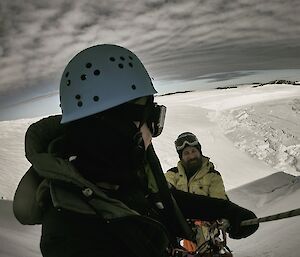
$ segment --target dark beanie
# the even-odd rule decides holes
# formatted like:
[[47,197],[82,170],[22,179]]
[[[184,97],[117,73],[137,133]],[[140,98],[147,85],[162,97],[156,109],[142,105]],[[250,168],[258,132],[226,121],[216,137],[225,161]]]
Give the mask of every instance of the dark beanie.
[[[189,146],[192,146],[198,149],[201,155],[202,155],[201,146],[197,138],[193,133],[189,132],[184,132],[179,135],[176,140],[175,143],[176,150],[178,154],[180,159],[182,159],[182,153],[185,148]],[[187,142],[182,149],[178,150],[177,149],[177,143],[180,138],[181,141],[185,141]],[[194,139],[193,142],[197,142],[197,144],[195,146],[191,141],[191,139]]]

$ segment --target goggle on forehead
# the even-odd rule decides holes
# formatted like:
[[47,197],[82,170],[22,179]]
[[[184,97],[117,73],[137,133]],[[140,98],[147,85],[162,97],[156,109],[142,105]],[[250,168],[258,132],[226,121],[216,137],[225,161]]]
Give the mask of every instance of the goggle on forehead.
[[147,116],[146,121],[147,125],[151,132],[152,136],[152,137],[156,137],[160,135],[162,132],[164,126],[166,111],[166,106],[162,105],[158,105],[157,103],[153,103],[152,107]]
[[175,144],[176,150],[179,151],[185,148],[187,146],[185,145],[192,146],[196,146],[200,143],[199,142],[195,135],[191,134],[185,134],[187,135],[183,135],[183,136],[176,139]]

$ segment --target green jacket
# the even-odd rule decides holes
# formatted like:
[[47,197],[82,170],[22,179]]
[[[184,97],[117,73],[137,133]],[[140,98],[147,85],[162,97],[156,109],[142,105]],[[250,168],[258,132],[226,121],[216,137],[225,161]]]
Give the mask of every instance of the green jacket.
[[[115,186],[107,183],[97,185],[87,180],[78,172],[64,152],[64,130],[60,123],[61,115],[48,117],[32,124],[26,132],[25,143],[26,156],[32,165],[21,180],[16,191],[13,204],[14,215],[20,223],[28,225],[39,224],[43,225],[41,240],[41,249],[45,256],[71,256],[70,252],[76,253],[76,257],[88,245],[93,256],[107,256],[107,251],[105,247],[99,250],[97,238],[108,237],[100,234],[107,224],[109,232],[113,235],[112,240],[106,240],[108,249],[114,247],[117,253],[126,249],[137,256],[158,257],[167,255],[166,249],[170,242],[169,235],[164,225],[157,219],[143,215],[128,206],[120,200],[108,196],[107,189],[114,190]],[[67,237],[71,236],[69,229],[61,231],[59,227],[51,228],[50,234],[44,231],[49,231],[49,208],[45,208],[50,202],[58,211],[65,210],[69,213],[82,214],[89,220],[99,219],[106,222],[91,223],[98,227],[99,233],[94,241],[79,231],[84,231],[81,223],[77,228],[79,232],[75,235],[74,240],[80,239],[78,244],[72,246],[69,240],[66,245],[61,246],[61,234]],[[144,169],[149,182],[148,187],[154,194],[157,190],[157,185],[149,165]],[[72,218],[69,224],[75,225]],[[117,238],[117,246],[113,239]]]
[[202,156],[202,167],[191,177],[189,181],[188,180],[181,161],[179,161],[177,166],[169,170],[164,174],[168,182],[173,185],[176,189],[192,193],[223,199],[227,199],[223,182],[222,178],[219,172],[214,169],[214,165],[210,162],[208,157]]
[[[122,202],[114,198],[109,197],[101,187],[92,183],[84,178],[75,168],[69,160],[63,156],[63,129],[60,123],[61,116],[57,115],[43,119],[31,125],[26,132],[25,141],[25,150],[27,159],[31,162],[32,166],[22,179],[15,194],[14,201],[14,213],[17,219],[23,224],[40,224],[42,219],[42,208],[46,201],[50,198],[53,204],[56,209],[64,209],[83,214],[90,214],[95,215],[100,212],[103,219],[108,220],[130,216],[140,216],[138,212],[130,208]],[[149,178],[149,188],[154,192],[158,190],[150,168],[147,165],[146,172]],[[103,189],[108,189],[106,184]]]

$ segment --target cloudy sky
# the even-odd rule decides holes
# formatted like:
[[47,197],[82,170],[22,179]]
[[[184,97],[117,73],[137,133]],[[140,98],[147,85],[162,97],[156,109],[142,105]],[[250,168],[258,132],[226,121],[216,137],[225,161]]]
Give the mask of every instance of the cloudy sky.
[[[109,43],[118,44],[128,48],[138,55],[156,82],[162,86],[175,81],[194,81],[200,78],[216,81],[235,79],[272,70],[282,70],[277,75],[296,80],[299,73],[300,63],[300,2],[296,0],[277,0],[269,1],[251,0],[197,0],[149,0],[145,1],[125,0],[84,0],[78,1],[64,0],[0,0],[0,107],[10,104],[14,101],[34,96],[39,96],[57,91],[61,74],[68,61],[79,51],[94,44]],[[293,72],[287,73],[290,68]]]

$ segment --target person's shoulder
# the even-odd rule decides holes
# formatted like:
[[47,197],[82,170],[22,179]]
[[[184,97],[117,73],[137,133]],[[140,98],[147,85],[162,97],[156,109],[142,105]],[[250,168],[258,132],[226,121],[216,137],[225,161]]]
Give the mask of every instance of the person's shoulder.
[[219,172],[216,170],[215,169],[212,165],[212,168],[211,166],[208,172],[208,174],[216,175],[221,176],[220,172]]
[[178,172],[178,167],[174,167],[170,168],[167,172],[179,173]]
[[207,174],[213,175],[217,175],[221,176],[220,172],[218,172],[215,168],[214,164],[213,163],[210,159],[209,157],[205,156],[202,157],[206,160],[207,160],[208,171]]

